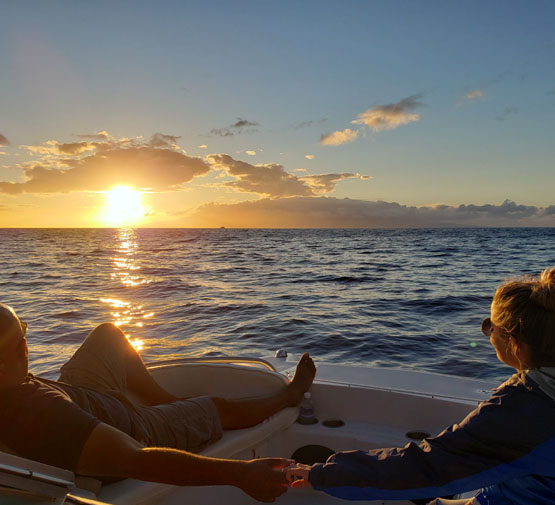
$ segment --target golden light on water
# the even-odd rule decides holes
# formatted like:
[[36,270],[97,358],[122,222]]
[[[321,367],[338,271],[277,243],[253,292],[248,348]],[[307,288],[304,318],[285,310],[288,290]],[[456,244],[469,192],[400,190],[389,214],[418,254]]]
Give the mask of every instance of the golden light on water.
[[142,203],[142,193],[139,191],[129,186],[116,186],[105,193],[106,195],[106,202],[101,219],[105,223],[114,226],[128,226],[140,224],[144,219],[146,211]]
[[137,339],[131,340],[126,334],[126,336],[131,344],[135,349],[138,352],[142,350],[144,346],[143,341],[139,339]]
[[[123,228],[118,231],[119,245],[112,259],[113,267],[110,277],[125,287],[132,290],[137,287],[152,282],[141,274],[141,268],[138,264],[135,256],[139,247],[135,231],[131,228]],[[134,329],[140,332],[144,326],[145,320],[151,319],[155,315],[154,311],[145,312],[143,304],[108,296],[100,298],[101,302],[109,306],[113,323],[121,329],[132,346],[138,351],[144,350],[146,344],[143,340],[128,334],[128,330]]]

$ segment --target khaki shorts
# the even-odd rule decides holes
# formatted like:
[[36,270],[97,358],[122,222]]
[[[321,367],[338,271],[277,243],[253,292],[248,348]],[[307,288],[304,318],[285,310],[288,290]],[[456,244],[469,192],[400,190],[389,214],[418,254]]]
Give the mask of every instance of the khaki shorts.
[[[141,428],[136,431],[141,434],[136,437],[145,445],[159,447],[169,447],[197,453],[222,437],[222,428],[218,412],[211,398],[204,396],[154,406],[128,405],[133,417],[137,417]],[[109,328],[103,332],[100,327],[91,333],[69,361],[61,369],[60,381],[101,392],[114,393],[117,397],[127,393],[127,382],[126,363],[130,354],[135,352],[121,333]]]

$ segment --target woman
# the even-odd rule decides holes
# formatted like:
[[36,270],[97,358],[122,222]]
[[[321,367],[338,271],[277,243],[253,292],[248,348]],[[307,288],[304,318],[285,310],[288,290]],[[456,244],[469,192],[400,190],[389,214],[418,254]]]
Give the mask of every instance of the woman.
[[474,498],[461,500],[434,499],[431,503],[498,505],[555,505],[555,267],[534,278],[527,278],[506,282],[497,289],[491,307],[491,316],[482,322],[482,332],[489,337],[500,361],[516,369],[517,373],[497,389],[489,400],[481,404],[460,423],[450,427],[434,438],[424,440],[420,445],[411,443],[401,449],[379,449],[368,452],[353,451],[334,454],[326,463],[311,466],[299,465],[287,470],[294,487],[311,486],[332,495],[348,499],[370,500],[385,499],[421,500],[439,496],[449,496],[478,489]]

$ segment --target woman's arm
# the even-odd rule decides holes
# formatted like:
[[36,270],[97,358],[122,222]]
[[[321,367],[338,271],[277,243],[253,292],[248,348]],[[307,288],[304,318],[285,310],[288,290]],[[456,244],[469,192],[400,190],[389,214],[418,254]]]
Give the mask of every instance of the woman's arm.
[[458,425],[451,426],[435,438],[425,440],[420,444],[411,443],[402,448],[378,449],[367,452],[361,451],[340,452],[332,456],[327,463],[314,465],[309,471],[308,480],[314,488],[342,498],[366,500],[385,499],[397,500],[448,496],[531,475],[555,477],[555,427],[552,421],[555,411],[555,406],[542,395],[515,381],[507,387],[499,389],[490,400],[482,404]]

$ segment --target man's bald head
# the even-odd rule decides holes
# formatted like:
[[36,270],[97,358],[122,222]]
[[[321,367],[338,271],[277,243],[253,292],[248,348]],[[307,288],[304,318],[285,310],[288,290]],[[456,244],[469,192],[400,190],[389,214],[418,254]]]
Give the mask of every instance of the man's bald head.
[[0,303],[0,351],[7,342],[5,337],[10,333],[9,329],[12,329],[15,323],[19,325],[20,323],[19,319],[14,310],[10,306]]

